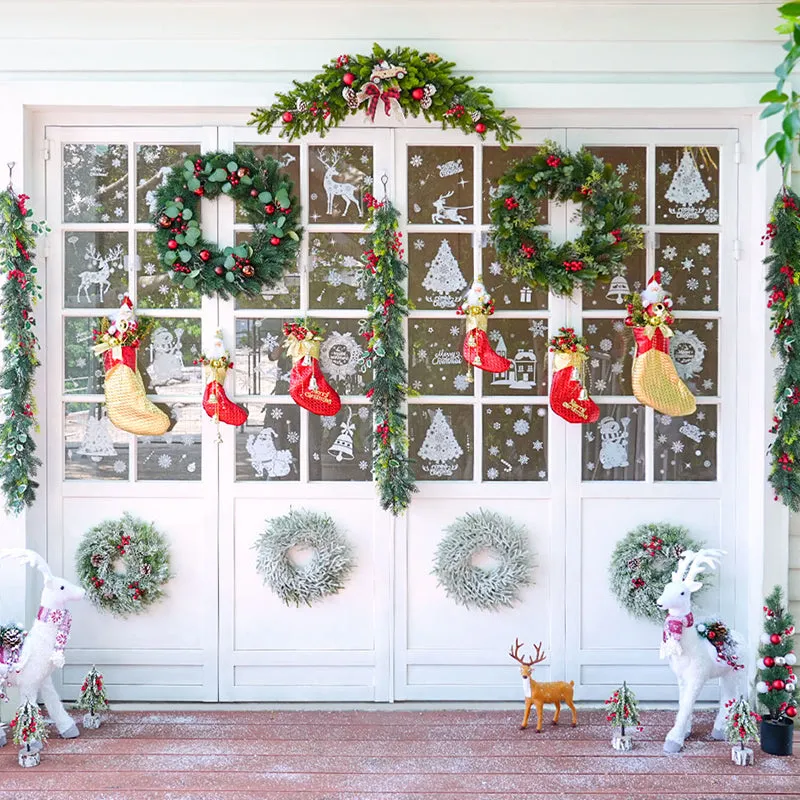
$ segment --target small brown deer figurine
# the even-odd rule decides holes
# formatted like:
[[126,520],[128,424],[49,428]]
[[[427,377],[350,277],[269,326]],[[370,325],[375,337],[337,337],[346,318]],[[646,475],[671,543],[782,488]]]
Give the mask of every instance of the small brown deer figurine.
[[565,702],[572,711],[572,728],[577,726],[577,712],[573,702],[574,681],[566,682],[536,682],[533,678],[533,667],[545,660],[546,656],[542,649],[541,642],[534,646],[537,656],[528,658],[520,657],[519,652],[523,644],[515,638],[515,645],[509,650],[509,655],[520,664],[520,670],[523,678],[525,697],[525,709],[521,729],[527,728],[532,705],[536,707],[537,717],[536,733],[541,732],[543,720],[543,707],[545,703],[551,703],[555,705],[555,712],[553,720],[554,725],[558,723],[561,709],[561,702]]

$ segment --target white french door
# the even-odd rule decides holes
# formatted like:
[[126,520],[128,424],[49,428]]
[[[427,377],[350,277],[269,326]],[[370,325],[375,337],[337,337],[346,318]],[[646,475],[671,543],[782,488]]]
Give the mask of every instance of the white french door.
[[[102,663],[118,698],[254,700],[502,700],[518,698],[517,673],[506,654],[513,639],[543,641],[548,655],[539,677],[575,679],[577,697],[600,700],[618,680],[621,664],[647,700],[674,696],[673,680],[657,658],[657,631],[626,618],[609,596],[605,574],[609,553],[620,536],[640,522],[662,519],[687,524],[696,535],[735,554],[736,346],[736,130],[570,129],[529,126],[508,153],[432,127],[340,128],[325,138],[287,144],[243,128],[47,128],[53,157],[47,165],[48,215],[53,229],[47,270],[48,552],[68,573],[78,540],[89,525],[127,510],[154,521],[172,541],[176,571],[168,600],[143,617],[113,622],[88,609],[79,610],[66,682],[74,690],[87,664]],[[293,180],[303,208],[305,232],[297,270],[257,298],[220,301],[176,292],[157,270],[150,240],[148,194],[185,152],[242,147],[279,159]],[[503,275],[487,242],[489,201],[497,179],[511,163],[548,139],[573,149],[585,144],[614,165],[629,190],[639,193],[646,248],[632,258],[625,276],[583,298],[568,300],[529,290]],[[381,196],[385,189],[402,213],[412,309],[408,322],[409,432],[420,490],[407,514],[396,520],[380,510],[369,475],[371,416],[357,359],[362,351],[357,327],[367,300],[357,278],[365,240],[363,197],[368,191]],[[509,514],[527,526],[537,558],[534,583],[513,609],[492,613],[464,609],[445,597],[431,573],[433,554],[444,529],[455,517],[482,507]],[[267,519],[295,507],[328,512],[355,545],[358,565],[344,592],[310,608],[287,608],[260,583],[252,547]],[[103,422],[102,378],[86,344],[93,320],[112,308],[127,289],[143,312],[158,317],[157,335],[139,356],[147,390],[177,421],[170,433],[154,441],[126,436]],[[673,358],[698,400],[697,414],[673,421],[635,403],[630,386],[631,345],[625,335],[621,297],[662,266],[677,307]],[[308,314],[328,330],[321,365],[344,404],[336,418],[318,418],[298,408],[288,396],[288,362],[281,347],[282,321]],[[598,424],[572,427],[548,411],[548,338],[563,324],[582,330],[592,349],[587,386],[602,409]],[[249,409],[248,423],[237,431],[222,425],[222,444],[199,406],[202,380],[192,358],[218,325],[236,361],[228,392]],[[495,346],[514,362],[509,374],[472,376],[460,356],[464,325],[452,311],[474,276],[482,275],[497,305],[489,326]],[[224,247],[249,235],[230,199],[202,203],[203,232]],[[544,221],[554,241],[577,235],[574,209],[550,204]],[[449,452],[419,452],[434,420],[448,430]],[[724,578],[713,601],[733,617],[733,581]],[[685,174],[709,195],[700,203],[680,199]]]

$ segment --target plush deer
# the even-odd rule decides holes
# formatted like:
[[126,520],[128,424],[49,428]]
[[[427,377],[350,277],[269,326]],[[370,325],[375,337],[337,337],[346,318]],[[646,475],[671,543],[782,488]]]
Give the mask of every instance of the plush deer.
[[[71,616],[66,607],[68,602],[82,599],[85,593],[83,589],[70,583],[63,578],[53,575],[44,559],[34,551],[16,548],[0,550],[0,558],[15,558],[30,566],[36,567],[44,575],[44,584],[37,616],[20,650],[18,660],[8,664],[0,664],[0,691],[6,684],[19,686],[21,704],[28,700],[36,704],[39,693],[62,738],[75,738],[80,734],[71,717],[64,708],[52,681],[52,671],[65,665],[64,651],[70,632]],[[0,747],[6,744],[6,738],[4,731],[0,728]]]
[[527,728],[531,707],[535,706],[537,714],[537,733],[541,732],[543,720],[543,704],[555,704],[555,712],[553,720],[554,725],[558,723],[561,709],[561,702],[565,702],[572,711],[572,728],[577,726],[577,712],[573,702],[574,681],[567,682],[536,682],[533,678],[533,667],[545,660],[546,656],[542,650],[541,643],[534,645],[536,656],[527,659],[520,657],[519,651],[524,644],[515,639],[515,645],[510,649],[509,655],[520,664],[520,669],[523,679],[525,698],[525,709],[521,729]]
[[[686,551],[657,601],[658,607],[667,611],[662,637],[660,658],[669,658],[671,668],[677,678],[679,689],[679,708],[673,728],[667,734],[663,748],[666,753],[678,753],[691,730],[693,707],[705,683],[709,680],[719,678],[721,682],[719,710],[713,727],[712,738],[725,740],[726,701],[744,693],[741,673],[743,665],[739,663],[737,637],[718,622],[704,622],[696,626],[691,609],[691,595],[703,586],[697,578],[706,567],[716,568],[724,551],[711,549],[703,549],[698,552]],[[705,635],[715,624],[725,635],[710,637]]]

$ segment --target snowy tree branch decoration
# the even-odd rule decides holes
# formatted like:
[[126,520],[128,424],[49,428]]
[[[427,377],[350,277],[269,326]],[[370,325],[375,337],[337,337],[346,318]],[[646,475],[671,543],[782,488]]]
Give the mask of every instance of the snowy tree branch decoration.
[[[329,515],[308,510],[291,510],[286,514],[269,520],[266,528],[254,545],[257,554],[256,567],[264,582],[286,605],[310,605],[341,590],[355,565],[352,546],[337,528],[333,520]],[[309,549],[315,553],[307,564],[299,566],[293,561],[290,551],[296,549]]]
[[[446,528],[446,534],[437,547],[433,572],[446,594],[458,604],[483,610],[496,610],[502,607],[511,607],[519,600],[520,590],[533,584],[532,570],[534,558],[526,528],[509,517],[481,508],[476,514],[467,513]],[[489,568],[476,565],[473,560],[480,554],[486,554],[497,561]]]

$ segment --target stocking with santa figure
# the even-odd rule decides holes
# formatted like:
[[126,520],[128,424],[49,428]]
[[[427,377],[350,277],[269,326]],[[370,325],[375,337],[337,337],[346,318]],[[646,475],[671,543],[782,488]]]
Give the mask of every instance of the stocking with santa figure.
[[217,328],[211,348],[203,354],[199,361],[203,366],[206,383],[202,404],[206,414],[214,420],[218,427],[221,422],[233,426],[242,426],[248,419],[248,410],[229,399],[225,391],[224,384],[228,369],[233,367],[229,353],[225,348],[221,330]]
[[341,401],[339,395],[328,383],[323,375],[319,364],[320,348],[323,338],[320,331],[312,327],[308,320],[300,320],[293,323],[284,323],[283,331],[287,338],[284,344],[292,360],[292,366],[290,374],[290,396],[300,406],[317,415],[324,416],[333,416],[341,409]]
[[508,371],[512,365],[511,361],[495,352],[487,337],[488,319],[494,312],[494,303],[479,276],[473,283],[457,313],[466,317],[466,334],[462,350],[465,361],[473,366],[488,372],[499,373]]
[[552,379],[549,398],[551,409],[559,416],[571,423],[595,423],[599,418],[599,406],[589,397],[584,384],[584,370],[587,350],[584,339],[577,335],[573,328],[561,327],[557,336],[550,340],[550,349],[554,354]]

